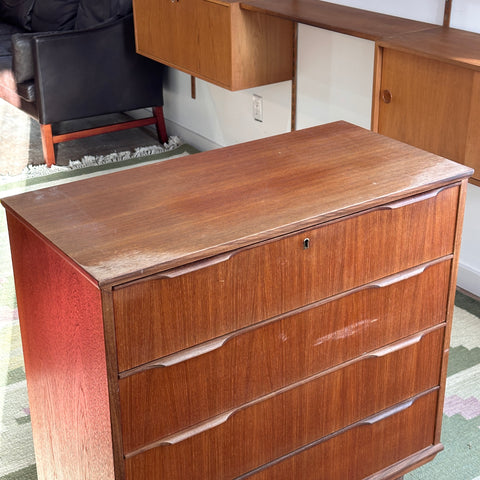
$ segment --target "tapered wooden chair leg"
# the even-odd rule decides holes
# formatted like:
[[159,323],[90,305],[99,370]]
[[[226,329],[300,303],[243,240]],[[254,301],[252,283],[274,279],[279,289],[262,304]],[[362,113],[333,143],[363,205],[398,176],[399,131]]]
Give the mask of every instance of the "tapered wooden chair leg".
[[47,168],[56,163],[55,162],[55,154],[53,137],[52,130],[52,124],[40,124],[42,143],[43,155]]
[[166,129],[163,111],[163,107],[153,107],[153,113],[156,118],[156,123],[157,133],[159,138],[162,143],[164,143],[168,142],[168,137]]

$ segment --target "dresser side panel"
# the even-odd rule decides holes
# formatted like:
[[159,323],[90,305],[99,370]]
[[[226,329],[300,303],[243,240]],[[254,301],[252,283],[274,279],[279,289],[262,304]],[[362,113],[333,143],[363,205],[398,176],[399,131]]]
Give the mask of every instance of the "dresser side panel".
[[112,451],[112,444],[101,297],[99,289],[65,257],[29,228],[13,214],[7,214],[8,221],[28,390],[38,475],[39,480],[69,480],[73,479],[106,480],[115,478]]
[[440,442],[446,384],[450,344],[453,319],[458,269],[458,265],[460,253],[464,216],[468,179],[464,179],[462,183],[459,194],[457,210],[457,216],[455,220],[455,232],[454,257],[451,266],[450,282],[449,286],[446,319],[446,331],[444,343],[444,349],[440,374],[441,378],[440,385],[439,399],[437,407],[437,418],[435,438],[435,442]]

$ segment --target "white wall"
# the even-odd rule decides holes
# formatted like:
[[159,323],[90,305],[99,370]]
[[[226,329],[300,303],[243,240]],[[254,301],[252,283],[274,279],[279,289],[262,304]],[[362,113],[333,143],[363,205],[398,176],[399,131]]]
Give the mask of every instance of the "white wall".
[[[169,134],[176,134],[199,149],[204,150],[234,144],[290,131],[291,81],[238,92],[231,92],[197,79],[197,89],[196,100],[190,97],[190,76],[170,69],[165,84],[165,113]],[[373,42],[307,26],[300,24],[298,46],[297,129],[342,119],[366,128],[370,126],[374,46]],[[478,226],[480,218],[480,187],[469,186],[459,271],[459,285],[480,296],[480,231]],[[437,24],[443,23],[444,0],[329,0],[331,2]],[[453,0],[451,27],[480,32],[480,2],[476,0]],[[262,96],[264,105],[264,122],[258,122],[253,119],[252,108],[252,97],[254,93]]]
[[[480,188],[469,184],[464,222],[461,252],[459,264],[458,285],[480,297]],[[451,18],[451,27],[472,31],[480,33],[480,2],[477,0],[453,0]]]
[[299,129],[339,120],[345,120],[365,128],[370,128],[374,50],[374,42],[356,38],[304,25],[300,25],[298,35],[297,86],[297,117],[296,128]]

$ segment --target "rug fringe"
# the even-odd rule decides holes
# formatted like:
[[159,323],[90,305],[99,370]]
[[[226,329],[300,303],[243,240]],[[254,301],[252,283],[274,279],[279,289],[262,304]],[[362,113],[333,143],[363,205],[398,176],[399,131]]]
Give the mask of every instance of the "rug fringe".
[[21,175],[27,178],[33,178],[48,175],[54,173],[75,170],[87,167],[103,165],[131,159],[132,158],[137,158],[173,150],[182,145],[181,139],[177,136],[171,136],[165,144],[161,145],[154,145],[142,147],[138,147],[131,151],[114,152],[106,155],[87,155],[78,160],[70,160],[67,166],[52,165],[50,168],[45,165],[27,165]]

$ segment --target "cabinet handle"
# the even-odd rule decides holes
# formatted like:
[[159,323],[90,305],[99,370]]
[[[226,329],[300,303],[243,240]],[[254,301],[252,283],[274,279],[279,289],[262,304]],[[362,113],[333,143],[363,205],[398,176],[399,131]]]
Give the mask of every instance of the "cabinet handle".
[[369,354],[368,353],[368,357],[373,358],[377,358],[382,357],[401,350],[419,343],[425,335],[425,332],[423,332],[410,337],[394,343],[394,344],[390,345],[374,351]]
[[160,273],[154,276],[153,279],[174,278],[186,274],[221,263],[227,261],[239,252],[233,251],[200,261]]
[[381,97],[383,101],[385,104],[389,104],[392,100],[392,93],[387,89],[386,89],[382,91],[382,93]]
[[241,332],[233,332],[233,333],[225,335],[196,346],[188,348],[182,351],[166,356],[159,360],[149,364],[149,368],[169,367],[186,361],[221,348],[228,341],[241,334]]
[[241,407],[225,413],[212,418],[205,422],[199,424],[195,427],[191,428],[164,438],[158,445],[159,446],[173,445],[181,442],[201,433],[212,429],[216,427],[225,423],[236,411],[241,409]]
[[174,445],[201,433],[207,431],[225,423],[232,415],[244,407],[238,407],[238,408],[212,418],[193,427],[179,432],[152,443],[144,446],[138,449],[125,454],[125,458],[130,458],[150,450],[157,447]]
[[370,288],[383,288],[419,275],[423,273],[432,264],[424,264],[399,273],[386,277],[385,277],[374,282],[370,285]]
[[443,191],[449,188],[455,187],[458,185],[454,184],[455,185],[450,185],[426,192],[422,194],[407,198],[403,200],[397,201],[386,205],[379,208],[383,209],[389,209],[391,210],[404,207],[405,206],[423,201],[437,196]]
[[367,418],[358,424],[360,425],[372,425],[378,422],[387,418],[410,408],[414,403],[416,399],[412,398],[393,407],[383,411],[377,414]]

